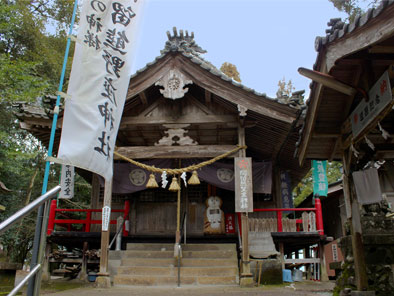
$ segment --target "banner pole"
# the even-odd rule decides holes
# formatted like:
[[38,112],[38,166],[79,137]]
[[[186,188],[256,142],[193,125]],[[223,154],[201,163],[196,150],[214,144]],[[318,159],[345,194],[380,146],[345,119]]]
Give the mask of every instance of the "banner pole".
[[[62,70],[58,88],[57,100],[56,101],[56,106],[54,110],[54,115],[52,123],[49,145],[48,146],[48,157],[52,156],[54,142],[56,129],[59,110],[60,100],[60,92],[62,91],[66,69],[69,52],[71,41],[71,37],[75,20],[76,13],[78,5],[78,0],[75,0],[74,4],[72,17],[70,25],[69,34],[67,40],[66,48],[64,56]],[[40,247],[40,237],[47,234],[41,230],[42,226],[44,209],[44,204],[38,209],[34,240],[33,245],[33,249],[31,263],[30,267],[33,268],[39,263],[41,262],[42,252],[38,252],[44,248]],[[35,283],[40,285],[41,275],[41,271],[29,280],[27,295],[30,296],[34,295],[35,293],[39,293],[39,289],[35,288]],[[45,194],[47,191],[49,176],[50,168],[50,162],[46,160],[45,168],[43,184],[42,189],[42,194]]]

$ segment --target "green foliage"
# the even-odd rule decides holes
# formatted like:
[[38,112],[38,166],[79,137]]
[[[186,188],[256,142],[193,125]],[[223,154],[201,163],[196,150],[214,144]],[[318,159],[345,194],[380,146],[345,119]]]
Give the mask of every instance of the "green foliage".
[[[312,168],[307,174],[301,181],[293,190],[294,202],[295,207],[299,205],[303,201],[313,192],[313,185]],[[335,162],[327,162],[327,174],[328,184],[330,184],[341,180],[342,176],[342,163],[333,161]]]
[[[6,207],[6,211],[0,212],[0,221],[4,220],[32,200],[41,195],[42,184],[46,151],[34,137],[25,131],[20,129],[18,120],[15,118],[12,103],[16,101],[30,101],[37,104],[45,94],[54,94],[57,89],[62,65],[66,42],[66,29],[69,25],[71,18],[74,1],[64,0],[0,0],[0,179],[12,192],[0,192],[0,204]],[[0,236],[0,240],[10,261],[24,263],[31,250],[37,212],[34,212]],[[85,205],[89,200],[89,186],[85,181],[76,179],[78,184],[75,189],[76,196],[81,197],[81,204]],[[59,183],[59,166],[52,166],[49,181],[48,188],[52,188]],[[67,73],[69,73],[72,59],[69,59]],[[69,56],[73,55],[72,45]]]
[[220,72],[221,71],[227,76],[233,79],[238,82],[241,82],[240,75],[240,74],[238,71],[236,66],[230,63],[226,62],[224,62],[220,68]]
[[[73,1],[60,0],[52,1],[37,0],[27,1],[14,1],[0,0],[0,101],[32,100],[44,94],[52,94],[56,91],[61,69],[66,42],[66,34],[65,29],[71,18],[73,5]],[[46,28],[57,25],[56,35],[49,35]],[[68,74],[70,69],[71,60],[68,66]],[[74,54],[71,49],[70,55]]]
[[355,18],[356,16],[364,13],[366,9],[367,8],[372,7],[376,7],[380,1],[378,0],[328,0],[340,11],[344,12],[348,15],[348,19],[351,23]]

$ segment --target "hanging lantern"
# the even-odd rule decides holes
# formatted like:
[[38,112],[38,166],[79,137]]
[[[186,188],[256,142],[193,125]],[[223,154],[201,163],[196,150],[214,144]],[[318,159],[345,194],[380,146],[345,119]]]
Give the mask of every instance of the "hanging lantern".
[[151,173],[148,181],[146,185],[146,188],[157,188],[159,187],[157,182],[155,178],[155,175],[152,173]]
[[169,191],[175,192],[180,190],[180,186],[179,185],[176,177],[174,176],[172,179],[172,181],[169,188]]
[[192,175],[188,181],[188,184],[191,185],[198,185],[200,184],[200,180],[199,180],[197,171],[195,169],[192,173]]

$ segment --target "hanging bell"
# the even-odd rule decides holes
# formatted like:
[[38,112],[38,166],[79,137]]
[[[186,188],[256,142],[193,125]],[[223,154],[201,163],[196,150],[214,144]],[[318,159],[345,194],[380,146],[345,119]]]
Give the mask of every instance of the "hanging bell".
[[180,190],[180,186],[179,185],[176,177],[174,176],[172,179],[172,181],[169,188],[169,191],[175,192]]
[[195,169],[192,173],[192,175],[188,181],[188,184],[191,185],[198,185],[200,184],[200,180],[199,180],[197,171]]
[[148,181],[146,185],[146,188],[157,188],[159,187],[157,182],[155,178],[155,175],[152,173],[151,173]]

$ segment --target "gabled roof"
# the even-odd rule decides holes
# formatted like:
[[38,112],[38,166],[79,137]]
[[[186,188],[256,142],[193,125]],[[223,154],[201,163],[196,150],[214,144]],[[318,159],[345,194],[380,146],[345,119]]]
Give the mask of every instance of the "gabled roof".
[[238,82],[224,74],[223,72],[218,69],[211,63],[203,58],[201,54],[203,54],[207,52],[197,45],[194,40],[194,32],[189,37],[188,31],[186,31],[186,35],[183,35],[183,30],[180,30],[179,36],[176,28],[174,26],[172,35],[167,31],[168,40],[165,45],[165,49],[161,50],[161,55],[157,56],[152,62],[146,64],[146,66],[136,71],[137,72],[130,77],[131,80],[151,68],[170,53],[174,54],[179,53],[186,58],[206,71],[216,76],[225,82],[264,100],[268,100],[271,102],[276,102],[283,105],[297,109],[299,109],[302,105],[302,97],[297,95],[287,98],[270,98],[265,93],[261,93]]
[[[354,22],[346,24],[337,19],[332,20],[328,23],[331,27],[327,32],[327,36],[316,38],[315,47],[318,52],[317,58],[313,69],[323,74],[328,74],[334,79],[357,90],[353,96],[345,94],[314,81],[310,84],[311,90],[304,122],[300,132],[300,136],[297,142],[295,155],[297,155],[301,164],[307,159],[318,159],[341,160],[343,149],[340,143],[348,143],[351,136],[351,129],[347,122],[349,115],[363,98],[364,94],[393,62],[394,58],[394,1],[382,1],[378,8],[368,10],[368,12],[355,18]],[[390,122],[391,114],[382,123],[383,127],[392,134],[394,131]]]
[[[302,93],[298,92],[291,97],[277,98],[271,98],[231,79],[202,57],[204,51],[194,42],[194,34],[189,35],[186,31],[186,35],[174,28],[174,35],[168,34],[168,40],[160,55],[151,62],[131,76],[123,116],[135,117],[148,106],[161,97],[160,87],[155,85],[168,71],[175,68],[193,82],[184,100],[192,99],[196,104],[205,105],[207,100],[222,107],[224,114],[233,114],[238,116],[238,105],[247,109],[247,115],[245,121],[254,123],[246,130],[246,137],[248,152],[251,156],[261,160],[270,159],[283,169],[290,170],[295,181],[299,180],[309,168],[309,164],[301,169],[293,155],[294,146],[298,135],[299,126],[298,122],[302,114]],[[22,126],[30,131],[45,143],[48,141],[53,107],[53,99],[49,97],[44,100],[48,105],[46,109],[24,104],[19,105],[21,111],[17,114],[22,122]],[[118,147],[127,146],[152,145],[156,140],[156,136],[164,133],[163,127],[146,126],[144,130],[141,126],[128,127],[126,123],[121,123],[121,128],[119,134],[126,139],[124,143],[117,143]],[[217,140],[217,144],[223,141],[222,145],[237,144],[237,134],[235,126],[231,132],[217,125],[216,138],[226,138],[226,141]],[[136,139],[128,141],[130,136],[142,138],[149,134],[149,139],[138,143]],[[60,108],[59,121],[59,128],[61,128],[62,120],[62,108]],[[60,133],[56,132],[55,146],[58,145]],[[229,138],[224,134],[232,132]]]

